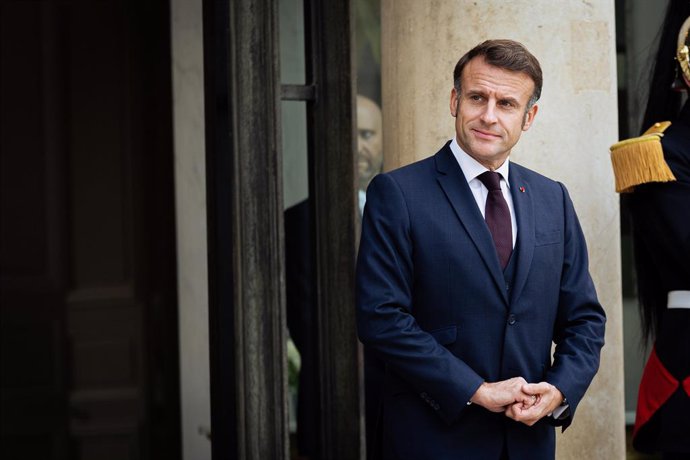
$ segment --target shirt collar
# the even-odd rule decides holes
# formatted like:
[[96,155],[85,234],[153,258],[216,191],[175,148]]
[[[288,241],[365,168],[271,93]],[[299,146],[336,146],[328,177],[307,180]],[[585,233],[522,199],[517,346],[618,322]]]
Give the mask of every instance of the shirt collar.
[[[464,152],[457,142],[456,137],[453,137],[450,147],[453,154],[461,168],[464,175],[469,184],[475,178],[489,169],[478,162],[468,154]],[[502,177],[509,187],[509,157],[500,167],[494,171],[498,172]]]

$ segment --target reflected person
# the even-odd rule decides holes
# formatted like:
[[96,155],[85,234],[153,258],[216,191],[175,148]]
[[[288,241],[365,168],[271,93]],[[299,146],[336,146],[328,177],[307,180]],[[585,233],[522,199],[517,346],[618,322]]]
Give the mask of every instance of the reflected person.
[[[318,458],[318,420],[319,414],[318,401],[313,397],[318,387],[318,377],[316,345],[315,303],[313,293],[313,242],[311,232],[312,209],[308,198],[287,209],[284,214],[286,271],[286,300],[287,322],[290,335],[301,357],[301,367],[299,376],[297,410],[297,451],[301,458]],[[357,95],[358,167],[359,216],[364,206],[364,191],[373,177],[381,171],[383,161],[382,142],[382,124],[381,109],[375,101],[362,95]],[[376,397],[378,385],[377,370],[368,370],[374,361],[367,359],[367,386],[374,388],[367,391],[367,398]]]
[[[374,176],[382,171],[383,159],[382,113],[377,101],[362,94],[357,94],[357,113],[358,153],[357,157],[358,213],[360,220],[365,206],[366,198],[366,190]],[[380,410],[381,393],[385,373],[383,363],[366,348],[364,354],[365,429],[368,459],[375,460],[380,459],[380,447],[377,442],[379,437],[377,432],[380,428],[381,417]]]
[[362,215],[366,198],[366,190],[369,184],[375,175],[381,172],[383,163],[383,151],[382,118],[381,110],[378,104],[373,100],[363,95],[359,94],[357,97],[357,123],[358,143],[357,168],[359,214]]

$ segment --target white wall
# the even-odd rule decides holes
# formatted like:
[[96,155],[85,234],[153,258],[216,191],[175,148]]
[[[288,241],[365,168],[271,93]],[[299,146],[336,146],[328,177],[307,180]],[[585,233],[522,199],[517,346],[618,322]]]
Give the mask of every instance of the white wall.
[[174,134],[175,180],[176,200],[180,360],[180,377],[183,459],[188,460],[211,460],[211,444],[203,432],[210,429],[210,410],[207,255],[204,109],[202,4],[201,0],[171,0],[171,22]]

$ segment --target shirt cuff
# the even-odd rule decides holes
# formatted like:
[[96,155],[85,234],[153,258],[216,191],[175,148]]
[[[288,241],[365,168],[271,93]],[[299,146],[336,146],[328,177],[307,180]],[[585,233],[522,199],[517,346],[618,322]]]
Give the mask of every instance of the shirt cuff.
[[556,420],[562,420],[568,417],[569,415],[569,405],[566,400],[564,400],[561,405],[556,408],[550,415],[552,417]]

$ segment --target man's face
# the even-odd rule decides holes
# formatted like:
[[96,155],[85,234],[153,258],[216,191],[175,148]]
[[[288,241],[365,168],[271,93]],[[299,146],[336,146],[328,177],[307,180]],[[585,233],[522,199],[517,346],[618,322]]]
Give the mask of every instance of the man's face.
[[454,88],[451,93],[450,106],[451,115],[455,117],[456,135],[458,143],[462,149],[480,163],[492,170],[498,168],[508,157],[512,148],[518,141],[523,131],[527,131],[531,125],[538,109],[535,104],[527,111],[527,104],[534,89],[534,83],[527,74],[520,72],[513,72],[487,64],[482,57],[471,59],[463,69],[460,94]]
[[381,110],[375,102],[363,96],[357,95],[357,119],[358,141],[358,174],[359,188],[365,190],[372,178],[381,171],[383,159],[382,148],[382,119]]

